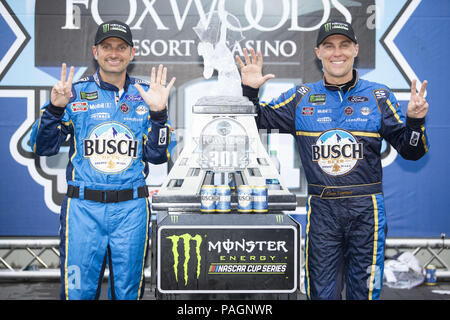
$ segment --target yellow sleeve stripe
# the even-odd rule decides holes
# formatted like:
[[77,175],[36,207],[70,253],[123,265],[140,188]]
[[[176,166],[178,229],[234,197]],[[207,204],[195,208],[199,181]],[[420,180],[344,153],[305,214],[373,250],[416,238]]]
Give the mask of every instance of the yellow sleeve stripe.
[[388,98],[386,101],[389,107],[393,113],[395,117],[399,123],[403,123],[403,122],[400,118],[396,111],[396,110]]
[[[274,109],[276,109],[284,106],[290,102],[295,98],[296,94],[294,93],[290,98],[280,103],[273,106],[271,107]],[[263,107],[265,107],[269,104],[267,103],[261,103],[262,108]]]
[[421,126],[422,134],[422,140],[426,154],[428,152],[427,139],[426,141],[425,133],[425,129],[424,125]]
[[[381,137],[379,133],[375,132],[369,132],[355,131],[351,131],[351,134],[358,136],[362,136],[378,138]],[[296,131],[296,135],[299,136],[309,136],[316,137],[320,136],[323,132],[314,132],[300,131]]]

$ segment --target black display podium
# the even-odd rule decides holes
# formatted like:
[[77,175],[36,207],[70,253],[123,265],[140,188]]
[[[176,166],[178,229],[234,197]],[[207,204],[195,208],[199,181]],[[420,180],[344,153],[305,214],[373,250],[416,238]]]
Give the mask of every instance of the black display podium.
[[193,213],[171,214],[164,212],[155,212],[152,221],[152,247],[151,280],[157,299],[296,299],[299,290],[300,272],[300,244],[301,226],[288,215],[282,213],[256,214],[209,214]]

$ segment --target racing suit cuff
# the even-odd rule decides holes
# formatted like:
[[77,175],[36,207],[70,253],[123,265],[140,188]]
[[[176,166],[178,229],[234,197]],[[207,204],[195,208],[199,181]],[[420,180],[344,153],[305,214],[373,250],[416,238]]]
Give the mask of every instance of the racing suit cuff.
[[425,118],[413,118],[407,117],[406,122],[406,124],[409,128],[414,129],[420,129],[421,126],[424,125],[425,121]]
[[249,98],[249,100],[258,100],[259,88],[255,88],[242,84],[241,84],[243,91],[243,96],[245,96]]
[[47,111],[51,113],[51,114],[57,118],[62,118],[63,115],[65,111],[65,107],[57,107],[51,104],[51,102],[50,102],[47,107]]
[[168,118],[167,113],[167,108],[164,109],[159,111],[154,111],[150,110],[150,116],[151,120],[161,122],[166,122]]

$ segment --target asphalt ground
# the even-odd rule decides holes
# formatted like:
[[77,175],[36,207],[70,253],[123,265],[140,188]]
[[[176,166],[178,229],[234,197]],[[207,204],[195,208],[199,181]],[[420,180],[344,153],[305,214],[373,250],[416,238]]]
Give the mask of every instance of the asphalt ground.
[[[59,300],[60,283],[55,281],[26,281],[20,282],[12,280],[2,280],[0,283],[0,300]],[[438,282],[435,286],[430,286],[423,284],[417,287],[410,289],[395,289],[384,286],[380,296],[380,300],[450,300],[450,282]],[[143,300],[156,300],[153,288],[147,283],[145,289]],[[100,300],[108,300],[108,282],[104,280],[102,288]],[[306,300],[306,296],[300,293],[297,296],[298,300]],[[208,300],[207,295],[201,296]],[[436,290],[442,293],[435,293]]]

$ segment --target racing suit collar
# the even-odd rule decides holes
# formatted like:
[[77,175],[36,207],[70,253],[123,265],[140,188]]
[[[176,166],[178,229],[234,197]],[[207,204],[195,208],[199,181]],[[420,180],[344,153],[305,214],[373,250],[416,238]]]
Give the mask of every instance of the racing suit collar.
[[327,90],[336,91],[342,90],[345,93],[354,88],[357,84],[359,80],[359,75],[356,69],[353,69],[353,77],[349,82],[342,84],[338,85],[330,84],[326,82],[325,77],[323,77],[323,84]]
[[[107,82],[102,81],[99,73],[99,69],[98,68],[96,72],[93,76],[95,83],[96,81],[97,86],[101,88],[101,89],[113,91],[119,91],[119,88],[118,88],[114,85]],[[124,86],[124,91],[128,91],[128,87],[131,83],[131,80],[127,72],[126,75]]]

